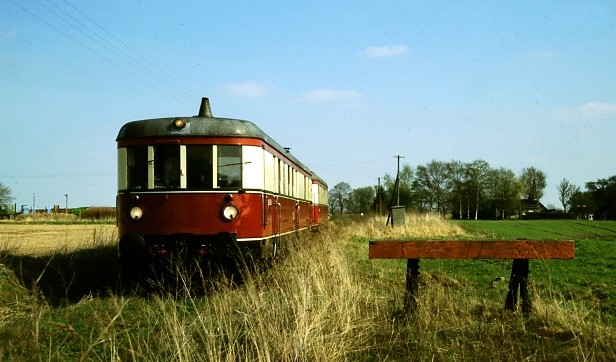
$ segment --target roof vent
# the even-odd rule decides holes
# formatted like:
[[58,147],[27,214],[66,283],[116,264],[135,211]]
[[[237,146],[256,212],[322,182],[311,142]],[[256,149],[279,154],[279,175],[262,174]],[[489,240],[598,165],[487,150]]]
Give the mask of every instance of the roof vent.
[[212,116],[209,100],[207,97],[203,97],[201,102],[200,109],[198,115],[198,117],[207,117],[211,118]]

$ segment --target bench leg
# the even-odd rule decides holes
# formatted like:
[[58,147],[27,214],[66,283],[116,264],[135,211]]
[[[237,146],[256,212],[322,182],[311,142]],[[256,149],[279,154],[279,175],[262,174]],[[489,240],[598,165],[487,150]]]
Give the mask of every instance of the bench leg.
[[419,288],[418,278],[420,273],[419,270],[419,259],[407,259],[406,280],[406,292],[404,302],[404,307],[406,312],[413,312],[417,305],[418,288]]
[[529,259],[514,259],[513,262],[508,293],[506,298],[505,309],[513,311],[517,310],[518,300],[518,290],[521,301],[521,305],[523,313],[529,313],[532,309],[532,305],[528,289]]

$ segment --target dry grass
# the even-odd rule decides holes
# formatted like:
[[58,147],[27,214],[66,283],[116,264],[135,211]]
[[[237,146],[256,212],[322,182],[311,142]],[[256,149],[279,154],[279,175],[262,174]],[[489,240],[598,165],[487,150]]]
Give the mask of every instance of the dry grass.
[[392,227],[387,225],[387,218],[380,216],[368,216],[356,219],[349,224],[349,221],[333,221],[333,224],[341,227],[340,231],[344,231],[344,233],[350,237],[368,237],[372,239],[405,238],[428,238],[451,237],[464,235],[464,230],[458,226],[444,219],[433,214],[416,214],[407,213],[405,219],[405,224],[400,226]]
[[116,244],[117,231],[115,225],[59,224],[22,224],[6,222],[0,224],[0,251],[7,252],[17,255],[40,255],[56,253],[64,253],[82,249],[86,249],[106,245]]
[[373,347],[375,324],[370,315],[371,309],[366,307],[369,295],[364,293],[363,282],[354,274],[347,258],[331,244],[328,234],[319,234],[314,236],[296,252],[275,267],[262,273],[253,274],[240,286],[229,285],[226,279],[213,281],[216,292],[206,298],[189,298],[179,303],[174,298],[158,297],[147,313],[148,317],[157,319],[160,329],[150,330],[145,334],[164,334],[166,338],[154,341],[142,339],[142,335],[135,335],[132,345],[146,345],[149,347],[134,351],[130,358],[152,360],[158,359],[161,352],[165,360],[208,361],[235,361],[239,360],[256,361],[340,361],[358,359]]

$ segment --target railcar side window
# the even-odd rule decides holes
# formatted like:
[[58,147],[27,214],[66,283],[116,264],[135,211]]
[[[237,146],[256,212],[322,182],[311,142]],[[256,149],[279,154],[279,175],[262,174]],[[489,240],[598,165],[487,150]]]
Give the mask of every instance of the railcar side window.
[[217,148],[217,156],[218,154],[217,163],[218,164],[217,171],[217,180],[219,188],[242,188],[242,182],[241,178],[242,172],[242,157],[241,146],[231,145],[219,145]]
[[180,148],[176,145],[163,145],[154,147],[154,184],[155,188],[161,188],[172,189],[180,187]]
[[212,145],[189,145],[186,147],[187,169],[187,187],[190,189],[209,189],[213,188],[213,176],[212,153]]
[[148,166],[147,147],[143,146],[138,146],[136,147],[127,147],[127,188],[135,190],[141,189],[143,190],[147,188],[148,182]]

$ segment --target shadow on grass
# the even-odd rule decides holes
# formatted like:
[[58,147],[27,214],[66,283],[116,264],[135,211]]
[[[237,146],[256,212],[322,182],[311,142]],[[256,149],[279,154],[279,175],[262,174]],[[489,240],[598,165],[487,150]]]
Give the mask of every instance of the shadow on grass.
[[45,298],[49,304],[54,305],[70,304],[77,302],[86,296],[99,297],[120,294],[120,282],[118,270],[117,253],[115,246],[106,246],[89,249],[85,249],[69,252],[38,256],[15,255],[4,252],[0,253],[0,262],[10,268],[14,273],[18,281],[26,288]]
[[223,285],[229,286],[242,284],[245,276],[256,271],[255,265],[247,266],[244,262],[241,269],[235,261],[226,260],[221,262],[206,261],[197,266],[167,261],[136,279],[128,280],[121,278],[116,246],[103,246],[93,248],[41,256],[16,255],[0,251],[0,262],[12,270],[18,282],[53,306],[70,305],[78,302],[85,297],[136,296],[147,297],[154,295],[182,298],[188,296],[208,294]]

